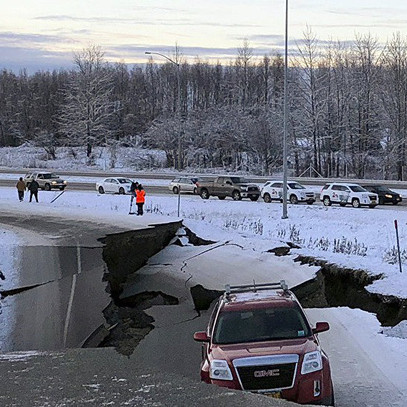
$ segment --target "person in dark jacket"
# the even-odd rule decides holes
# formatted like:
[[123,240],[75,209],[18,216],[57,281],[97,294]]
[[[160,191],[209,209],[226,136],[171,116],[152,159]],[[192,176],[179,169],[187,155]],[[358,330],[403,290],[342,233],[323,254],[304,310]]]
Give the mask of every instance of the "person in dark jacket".
[[22,202],[24,199],[24,193],[26,189],[26,187],[25,182],[24,182],[22,177],[20,177],[18,183],[17,181],[16,188],[17,188],[19,201]]
[[139,184],[137,189],[136,192],[136,202],[138,210],[137,215],[141,216],[142,214],[143,216],[143,208],[145,201],[145,192],[141,184]]
[[39,185],[37,181],[36,180],[32,180],[29,184],[28,189],[30,192],[30,197],[29,202],[32,202],[32,198],[33,196],[35,197],[37,204],[38,202],[38,195]]

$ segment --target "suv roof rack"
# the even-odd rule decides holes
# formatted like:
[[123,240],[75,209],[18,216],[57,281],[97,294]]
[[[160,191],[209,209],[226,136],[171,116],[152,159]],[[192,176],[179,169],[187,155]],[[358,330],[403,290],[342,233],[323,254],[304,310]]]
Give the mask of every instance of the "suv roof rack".
[[253,280],[253,284],[245,285],[236,285],[238,286],[225,285],[225,296],[228,297],[231,293],[248,292],[252,291],[255,292],[261,290],[277,289],[281,289],[287,294],[289,290],[285,280],[281,280],[277,283],[272,283],[256,284]]

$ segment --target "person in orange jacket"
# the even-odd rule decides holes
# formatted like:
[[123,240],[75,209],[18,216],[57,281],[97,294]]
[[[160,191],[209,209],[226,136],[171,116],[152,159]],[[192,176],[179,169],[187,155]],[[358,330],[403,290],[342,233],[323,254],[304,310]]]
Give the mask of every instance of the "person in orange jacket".
[[145,196],[146,194],[141,184],[139,184],[137,189],[136,192],[136,202],[138,210],[137,215],[143,215],[143,206],[145,202]]

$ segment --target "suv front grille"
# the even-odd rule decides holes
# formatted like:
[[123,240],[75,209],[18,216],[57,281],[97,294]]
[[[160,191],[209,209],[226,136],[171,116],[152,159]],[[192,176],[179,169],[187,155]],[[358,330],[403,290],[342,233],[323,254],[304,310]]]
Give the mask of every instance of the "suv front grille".
[[299,355],[274,355],[276,356],[253,357],[249,358],[235,359],[233,362],[238,377],[243,390],[264,392],[289,388],[293,387],[299,358]]
[[243,389],[252,391],[255,390],[271,390],[292,387],[293,380],[296,367],[295,362],[290,364],[269,365],[261,366],[253,366],[241,367],[237,369]]
[[252,191],[251,192],[255,191],[259,191],[260,190],[256,187],[248,187],[248,191]]
[[376,196],[374,195],[369,195],[369,197],[371,201],[375,201],[376,200]]

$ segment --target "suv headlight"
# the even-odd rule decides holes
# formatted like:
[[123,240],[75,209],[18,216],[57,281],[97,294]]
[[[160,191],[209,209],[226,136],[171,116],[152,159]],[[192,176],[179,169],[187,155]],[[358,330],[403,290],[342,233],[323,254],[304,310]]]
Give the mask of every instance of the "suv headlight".
[[305,354],[304,357],[301,370],[301,374],[305,374],[317,371],[322,370],[322,359],[320,351],[316,351]]
[[212,360],[210,363],[210,377],[211,379],[222,380],[233,380],[232,374],[230,369],[226,360]]

